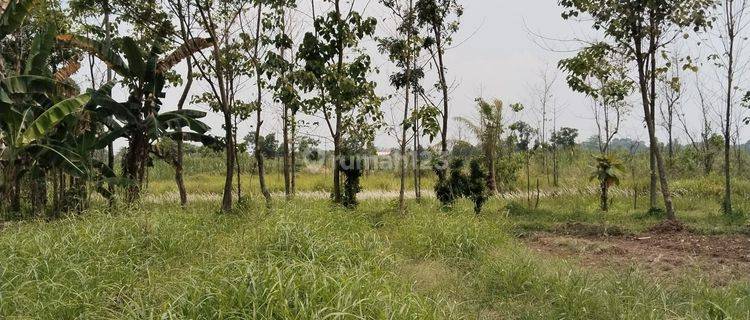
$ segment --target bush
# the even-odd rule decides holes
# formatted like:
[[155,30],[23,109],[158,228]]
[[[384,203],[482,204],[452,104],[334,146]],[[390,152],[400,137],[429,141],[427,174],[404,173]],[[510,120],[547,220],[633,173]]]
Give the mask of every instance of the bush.
[[486,184],[487,178],[487,174],[476,159],[472,160],[470,164],[470,168],[468,177],[463,171],[464,167],[464,163],[462,159],[454,159],[450,165],[450,169],[448,179],[440,172],[435,171],[438,175],[438,181],[435,187],[436,196],[443,206],[448,207],[452,205],[459,198],[466,198],[471,200],[474,204],[474,213],[479,214],[483,205],[487,199],[487,188]]

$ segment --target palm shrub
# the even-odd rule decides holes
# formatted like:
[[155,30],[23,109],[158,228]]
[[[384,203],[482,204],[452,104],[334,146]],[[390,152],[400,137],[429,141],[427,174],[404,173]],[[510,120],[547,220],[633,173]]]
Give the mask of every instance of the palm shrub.
[[155,146],[160,139],[165,137],[198,142],[209,145],[218,144],[218,140],[206,134],[210,128],[198,119],[206,117],[206,112],[186,109],[161,113],[164,89],[169,71],[178,63],[194,53],[210,46],[213,40],[200,38],[190,40],[166,56],[162,55],[162,39],[155,39],[147,52],[133,38],[125,37],[113,40],[113,45],[109,47],[98,41],[77,35],[66,34],[57,37],[58,43],[62,46],[77,48],[97,57],[122,78],[121,83],[129,89],[129,95],[126,102],[116,102],[108,95],[115,83],[108,83],[93,94],[91,108],[97,120],[102,122],[112,134],[128,139],[127,151],[122,161],[122,175],[129,181],[128,198],[132,200],[138,198],[146,177],[146,168],[151,162],[151,155],[158,156],[162,155]]

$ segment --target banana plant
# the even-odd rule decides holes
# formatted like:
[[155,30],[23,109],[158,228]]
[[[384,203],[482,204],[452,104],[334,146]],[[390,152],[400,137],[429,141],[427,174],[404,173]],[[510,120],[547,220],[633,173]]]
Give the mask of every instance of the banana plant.
[[[23,23],[28,13],[33,6],[35,0],[10,0],[2,12],[0,12],[0,41],[18,29]],[[5,61],[0,57],[0,77],[5,77]]]
[[[110,82],[92,94],[92,101],[88,109],[93,112],[96,120],[104,123],[108,130],[128,140],[128,148],[122,163],[123,176],[131,182],[128,191],[128,198],[133,200],[138,198],[146,176],[146,168],[149,164],[153,155],[160,156],[155,146],[159,140],[166,137],[198,142],[209,145],[216,145],[220,141],[206,134],[210,128],[199,119],[206,117],[204,112],[186,109],[177,111],[161,112],[167,75],[170,70],[181,61],[196,52],[211,46],[213,40],[199,38],[189,41],[167,55],[162,54],[161,39],[156,39],[147,53],[134,39],[127,37],[115,39],[112,46],[106,46],[101,42],[81,36],[68,34],[57,36],[57,43],[62,46],[80,49],[95,56],[121,77],[120,82],[130,91],[126,102],[118,102],[111,98],[110,93],[115,84]],[[183,127],[189,130],[183,132]]]
[[618,174],[620,171],[624,170],[621,162],[613,156],[611,155],[602,154],[594,157],[596,165],[596,170],[592,173],[591,180],[598,180],[601,188],[600,199],[600,207],[602,211],[607,212],[609,209],[609,201],[608,192],[611,186],[615,185],[619,185],[620,181]]
[[[55,153],[63,156],[49,144],[49,137],[64,120],[83,111],[84,107],[90,102],[91,94],[76,95],[78,89],[72,84],[54,79],[49,70],[49,63],[54,41],[55,26],[51,24],[36,36],[32,44],[23,74],[10,76],[0,75],[0,163],[3,169],[3,174],[0,180],[0,190],[10,205],[10,210],[17,213],[20,209],[20,180],[29,169],[40,168],[40,153]],[[14,22],[23,21],[22,17],[4,11],[0,22],[0,37],[9,33]],[[17,4],[11,3],[8,10],[21,10]]]

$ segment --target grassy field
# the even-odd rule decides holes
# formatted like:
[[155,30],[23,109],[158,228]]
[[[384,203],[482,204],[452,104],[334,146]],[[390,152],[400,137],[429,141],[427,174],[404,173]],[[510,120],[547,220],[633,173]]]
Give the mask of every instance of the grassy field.
[[[720,214],[721,179],[716,176],[680,178],[673,183],[678,214],[689,230],[665,236],[648,231],[663,218],[647,213],[646,194],[639,190],[637,206],[633,207],[633,186],[645,186],[645,177],[629,180],[613,191],[613,208],[608,214],[598,211],[596,187],[584,177],[585,166],[570,168],[562,178],[566,187],[553,188],[542,179],[539,196],[525,194],[522,175],[514,189],[490,200],[481,216],[474,216],[470,202],[462,201],[448,211],[429,196],[419,205],[413,198],[405,215],[394,210],[398,182],[393,172],[375,172],[363,177],[364,190],[375,195],[364,200],[356,211],[333,207],[326,199],[330,184],[327,172],[300,172],[297,190],[319,197],[301,197],[286,203],[279,194],[269,210],[258,196],[256,176],[244,175],[246,197],[232,214],[218,214],[218,199],[223,180],[212,162],[194,158],[186,180],[191,202],[186,209],[178,207],[170,171],[158,165],[152,170],[145,202],[109,208],[96,200],[91,210],[59,220],[7,222],[0,226],[0,319],[502,319],[750,319],[750,230],[744,216],[726,217]],[[750,182],[737,178],[734,198],[739,212],[748,212]],[[269,182],[273,192],[284,191],[278,172],[271,171]],[[433,181],[427,176],[423,188],[429,194]]]
[[[390,201],[366,201],[356,212],[333,208],[324,201],[277,202],[272,209],[248,202],[236,214],[216,215],[213,202],[195,203],[186,211],[169,204],[151,204],[137,210],[97,211],[55,222],[30,222],[6,225],[0,234],[0,318],[93,319],[212,319],[216,318],[239,319],[463,319],[582,319],[747,318],[750,314],[750,284],[742,279],[717,286],[710,283],[708,273],[676,271],[668,277],[652,275],[631,265],[617,268],[586,268],[572,259],[552,257],[529,249],[517,235],[542,220],[543,224],[569,220],[603,223],[601,215],[556,215],[552,212],[512,210],[501,200],[492,201],[485,215],[473,216],[468,203],[461,203],[448,214],[431,201],[421,206],[411,202],[408,216],[396,214]],[[605,220],[636,229],[655,223],[656,219],[617,215]],[[684,218],[694,226],[706,225],[708,218]]]

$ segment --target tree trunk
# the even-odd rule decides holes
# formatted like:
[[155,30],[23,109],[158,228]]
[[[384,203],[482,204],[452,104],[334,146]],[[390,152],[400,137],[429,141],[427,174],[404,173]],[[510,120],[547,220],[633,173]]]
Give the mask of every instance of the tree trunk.
[[296,177],[297,165],[296,152],[297,154],[296,147],[296,118],[293,112],[291,117],[291,125],[290,149],[290,165],[291,169],[290,176],[290,192],[293,197],[296,193]]
[[[724,214],[731,214],[733,210],[732,207],[731,192],[731,175],[730,171],[731,167],[730,163],[731,117],[732,95],[734,76],[733,78],[734,66],[734,39],[733,28],[729,25],[729,50],[727,72],[727,88],[724,133],[724,165],[723,169],[724,177],[724,185],[723,210]],[[728,8],[729,12],[734,9]]]
[[[111,39],[112,35],[111,28],[109,6],[108,2],[105,2],[104,18],[105,32],[105,45],[107,49],[111,48]],[[108,162],[107,163],[110,169],[114,170],[115,162],[114,147],[113,143],[110,142],[107,147]],[[108,201],[110,207],[114,205],[115,197],[115,184],[110,182],[108,185],[108,190],[110,194]],[[107,83],[111,82],[113,78],[112,70],[108,66],[106,73]],[[111,92],[108,93],[111,95]]]
[[608,212],[609,208],[608,197],[608,185],[606,181],[600,181],[600,187],[601,191],[600,196],[600,207],[603,212]]
[[[656,58],[655,39],[652,34],[650,41],[649,52],[646,56],[651,58],[651,68],[650,73],[646,72],[646,60],[641,50],[641,43],[635,40],[635,45],[637,49],[636,59],[638,67],[639,86],[644,110],[644,115],[648,130],[652,165],[655,163],[657,170],[666,209],[666,218],[672,221],[676,219],[666,172],[664,166],[664,162],[658,147],[658,141],[656,137],[655,122],[654,111],[655,113],[655,102],[653,98],[655,95],[655,71],[654,67]],[[649,79],[651,84],[651,91],[649,91]],[[651,192],[656,192],[653,185]],[[652,169],[652,180],[655,173]]]
[[223,116],[224,114],[224,124],[226,143],[226,170],[224,187],[221,210],[224,212],[228,212],[232,209],[233,203],[233,191],[234,165],[236,160],[235,147],[235,142],[233,138],[233,127],[230,113],[232,112],[224,105]]
[[[178,127],[177,132],[180,133],[176,142],[177,146],[175,164],[175,181],[178,188],[180,199],[180,205],[184,208],[187,204],[187,194],[183,176],[183,162],[184,153],[183,148],[182,129]],[[191,56],[186,57],[187,69],[186,76],[187,78],[186,83],[179,101],[178,100],[177,110],[182,110],[186,101],[187,97],[192,86],[193,80],[192,65]],[[187,35],[183,36],[187,39]]]
[[[420,203],[421,201],[421,153],[420,155],[421,143],[420,139],[421,137],[419,123],[419,117],[415,115],[414,120],[414,162],[414,179],[415,197],[417,202]],[[418,114],[419,110],[419,106],[418,101],[419,93],[418,89],[416,85],[413,85],[413,98],[415,114]],[[413,64],[413,70],[416,70],[417,63],[416,58],[412,60]]]
[[[261,81],[262,73],[260,69],[259,60],[261,59],[259,51],[260,41],[256,41],[254,48],[254,58],[255,62],[257,98],[256,103],[256,114],[257,118],[255,136],[255,156],[258,167],[258,171],[259,185],[267,206],[271,206],[271,195],[266,185],[265,176],[264,158],[259,144],[261,129],[263,123],[262,116],[262,86]],[[260,39],[262,16],[262,3],[258,2],[256,7],[257,9],[256,34],[255,32],[256,39]]]
[[8,208],[10,212],[16,214],[20,213],[21,209],[20,192],[20,183],[17,174],[16,165],[12,163],[15,160],[11,159],[8,163],[4,169],[5,180],[6,186],[4,197],[5,199],[5,203],[9,204]]
[[341,203],[342,199],[341,187],[340,174],[340,138],[338,132],[334,137],[334,151],[332,168],[333,176],[333,199],[335,203]]
[[442,33],[438,26],[434,28],[434,29],[438,60],[438,66],[439,80],[443,98],[443,104],[441,136],[441,148],[442,156],[447,156],[448,150],[448,131],[449,109],[449,95],[447,81],[445,71],[443,55],[443,44]]
[[123,174],[129,181],[128,193],[127,198],[128,202],[132,202],[138,200],[145,180],[146,170],[146,162],[148,161],[149,153],[149,147],[146,133],[137,128],[130,140],[126,157],[122,164],[123,170]]
[[[402,131],[400,145],[400,180],[399,201],[398,210],[403,213],[405,210],[405,189],[407,170],[406,160],[407,136],[408,127],[407,125],[411,96],[410,92],[411,88],[412,61],[412,38],[411,25],[407,31],[407,49],[408,51],[405,66],[406,66],[405,75],[406,80],[404,105],[403,116],[403,120],[401,126]],[[413,5],[413,1],[409,1],[409,10],[407,14],[407,19],[412,22]]]
[[291,172],[290,168],[291,162],[290,148],[289,127],[289,109],[285,104],[283,107],[283,115],[282,119],[283,125],[283,169],[284,179],[285,195],[288,201],[290,199],[292,194],[291,187]]
[[[237,186],[237,195],[238,201],[242,199],[242,181],[241,176],[242,172],[241,169],[241,165],[242,153],[240,155],[239,144],[235,143],[235,159]],[[237,129],[238,127],[238,118],[236,114],[234,116],[233,140],[238,141]]]

